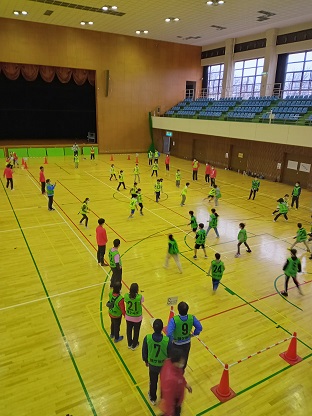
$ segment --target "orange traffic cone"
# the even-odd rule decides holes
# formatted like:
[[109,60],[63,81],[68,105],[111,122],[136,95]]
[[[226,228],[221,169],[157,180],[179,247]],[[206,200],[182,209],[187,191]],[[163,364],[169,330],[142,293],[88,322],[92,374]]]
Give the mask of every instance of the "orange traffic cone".
[[26,165],[25,164],[24,158],[22,158],[22,166]]
[[228,364],[225,364],[224,368],[219,385],[217,385],[211,388],[211,390],[219,400],[220,402],[224,402],[227,401],[236,396],[236,393],[230,388],[229,383],[229,371]]
[[114,161],[114,156],[112,154],[110,157],[110,161]]
[[297,355],[297,334],[298,333],[294,332],[287,351],[280,354],[279,354],[281,358],[283,358],[288,364],[293,365],[294,365],[302,361],[302,358]]
[[[174,312],[173,305],[172,307],[171,305],[168,319],[168,324],[169,322],[171,319],[172,318],[173,318],[175,314]],[[167,327],[166,325],[163,329],[163,331],[166,335],[167,333],[167,329],[168,325],[167,323]]]
[[136,158],[135,163],[138,164],[139,163],[138,156],[136,156]]
[[26,160],[24,163],[24,169],[26,169],[27,171],[28,168]]
[[130,156],[129,154],[127,160],[130,160]]
[[48,161],[46,156],[44,159],[44,164],[48,164]]

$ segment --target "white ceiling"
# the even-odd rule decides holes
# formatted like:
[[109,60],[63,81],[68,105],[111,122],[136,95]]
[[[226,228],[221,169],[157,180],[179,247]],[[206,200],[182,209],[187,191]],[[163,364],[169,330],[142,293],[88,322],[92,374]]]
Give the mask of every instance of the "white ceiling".
[[[271,28],[280,28],[300,23],[312,22],[312,0],[225,0],[225,5],[215,6],[207,6],[205,0],[84,0],[0,0],[0,17],[62,26],[73,27],[83,30],[90,30],[114,33],[132,36],[144,36],[151,39],[202,46],[219,42],[232,37],[236,38],[262,32]],[[122,17],[91,11],[87,11],[66,7],[70,3],[91,7],[100,8],[105,5],[118,6],[117,12],[125,13]],[[258,22],[259,10],[275,13],[269,20]],[[13,10],[28,11],[28,16],[13,16]],[[182,20],[176,22],[166,23],[164,19],[168,17],[178,17]],[[94,26],[81,26],[79,21],[94,21]],[[149,30],[148,35],[136,35],[135,30]],[[223,30],[217,30],[210,25],[227,27]],[[53,14],[49,16],[44,15],[45,10],[52,10]],[[199,39],[192,38],[200,35]]]

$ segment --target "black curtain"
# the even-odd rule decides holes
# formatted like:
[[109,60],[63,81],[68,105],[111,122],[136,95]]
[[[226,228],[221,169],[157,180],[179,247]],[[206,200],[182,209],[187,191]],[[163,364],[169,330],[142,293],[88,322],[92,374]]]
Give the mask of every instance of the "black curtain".
[[13,81],[7,79],[1,72],[0,77],[0,139],[28,139],[32,138],[41,139],[73,139],[86,138],[88,131],[95,132],[96,126],[95,93],[95,87],[86,82],[79,87],[72,79],[67,83],[61,83],[56,76],[51,83],[43,81],[41,77],[37,77],[36,81],[26,81],[21,75],[17,80]]
[[203,89],[207,88],[207,84],[208,80],[207,76],[208,72],[208,66],[204,66],[203,69],[203,74],[202,87]]

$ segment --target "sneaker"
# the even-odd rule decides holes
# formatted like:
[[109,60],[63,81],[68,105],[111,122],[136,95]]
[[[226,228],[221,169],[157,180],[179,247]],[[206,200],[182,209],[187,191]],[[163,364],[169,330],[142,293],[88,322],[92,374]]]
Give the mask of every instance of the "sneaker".
[[99,262],[100,266],[105,266],[105,263],[100,263]]
[[123,338],[125,337],[121,336],[117,339],[114,339],[114,342],[117,343],[123,340]]
[[83,224],[79,222],[79,225],[82,226]]
[[312,260],[312,255],[308,258]]
[[253,251],[249,250],[246,250],[247,253],[251,253]]
[[280,291],[280,294],[286,297],[288,297],[288,293],[286,291],[282,291],[281,293]]
[[234,257],[236,258],[240,257],[240,254],[237,253],[237,255],[236,253]]
[[143,216],[144,215],[141,211],[140,214],[141,215]]
[[195,255],[192,257],[195,259],[197,259],[197,256]]
[[207,254],[206,256],[205,254],[204,258],[208,258]]
[[56,209],[53,208],[50,210],[54,211]]
[[132,345],[128,345],[128,349],[132,349]]
[[114,335],[112,334],[110,334],[110,338],[114,338]]
[[133,352],[134,351],[139,347],[139,341],[135,347],[132,346],[131,348]]
[[[275,218],[274,220],[273,218],[273,222],[276,222]],[[273,215],[273,214],[272,213],[272,215]]]
[[156,404],[156,399],[155,401],[151,399],[150,393],[148,391],[148,397],[150,402],[154,407]]

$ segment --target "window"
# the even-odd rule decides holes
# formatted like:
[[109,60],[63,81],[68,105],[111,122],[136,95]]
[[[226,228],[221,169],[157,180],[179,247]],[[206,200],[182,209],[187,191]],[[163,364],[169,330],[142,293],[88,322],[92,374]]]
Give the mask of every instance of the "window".
[[246,99],[247,98],[255,96],[260,96],[261,81],[263,69],[264,62],[264,58],[259,58],[255,59],[247,60],[243,61],[235,62],[234,70],[233,89],[232,95],[242,97]]
[[289,54],[286,67],[286,72],[284,88],[283,97],[290,95],[308,95],[312,94],[312,51]]
[[221,97],[224,68],[224,64],[221,64],[217,65],[207,66],[207,90],[206,95],[204,91],[203,93],[208,97],[211,98],[219,99]]

